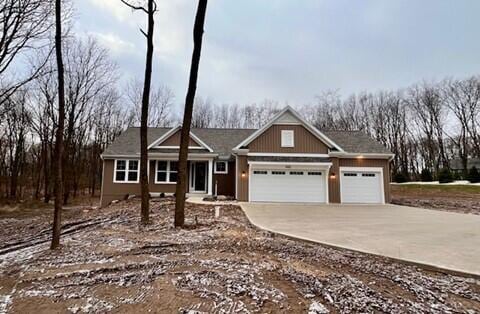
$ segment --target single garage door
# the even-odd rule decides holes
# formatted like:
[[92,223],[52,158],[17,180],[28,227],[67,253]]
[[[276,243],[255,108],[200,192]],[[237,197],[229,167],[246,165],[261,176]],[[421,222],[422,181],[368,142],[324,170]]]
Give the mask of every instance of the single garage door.
[[367,170],[358,171],[355,170],[341,169],[341,179],[340,183],[341,187],[341,199],[342,203],[383,203],[383,180],[381,171]]
[[253,169],[251,173],[250,190],[250,201],[267,202],[317,202],[324,203],[326,194],[325,185],[325,172],[321,170],[298,170],[276,169]]

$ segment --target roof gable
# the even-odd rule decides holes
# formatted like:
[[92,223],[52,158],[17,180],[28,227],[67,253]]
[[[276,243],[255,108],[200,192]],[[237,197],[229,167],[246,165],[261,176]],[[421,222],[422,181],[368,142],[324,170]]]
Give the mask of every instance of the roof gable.
[[[164,134],[148,146],[148,149],[157,148],[164,148],[171,145],[162,145],[160,144],[164,143],[170,139],[175,136],[179,136],[179,132],[181,131],[181,126],[178,126],[171,129],[171,130]],[[209,152],[213,152],[213,149],[211,148],[199,138],[191,131],[190,132],[190,143],[193,142],[198,145],[193,146],[195,147],[200,147],[205,149],[209,151]],[[171,148],[178,148],[180,143],[179,142],[180,140],[178,139],[178,144],[176,145],[171,146]]]
[[270,128],[273,124],[295,124],[304,126],[306,129],[321,141],[329,148],[333,148],[339,151],[343,151],[343,149],[328,137],[302,118],[294,109],[288,106],[278,113],[264,126],[252,134],[238,145],[234,149],[241,149],[249,144]]

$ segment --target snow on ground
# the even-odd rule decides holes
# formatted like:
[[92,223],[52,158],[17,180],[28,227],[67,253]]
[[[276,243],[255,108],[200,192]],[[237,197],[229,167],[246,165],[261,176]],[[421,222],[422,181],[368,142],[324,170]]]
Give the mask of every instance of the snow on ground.
[[[152,224],[145,227],[139,227],[139,201],[133,200],[118,203],[107,209],[81,213],[67,221],[62,249],[57,251],[48,250],[48,219],[42,222],[37,219],[33,226],[26,220],[18,221],[16,238],[9,235],[12,229],[0,230],[0,238],[7,239],[0,246],[0,312],[37,313],[67,312],[74,313],[102,313],[106,312],[141,313],[150,311],[191,313],[214,312],[218,313],[287,312],[328,313],[380,312],[399,313],[403,312],[472,313],[480,311],[480,287],[477,279],[431,272],[394,262],[387,259],[293,240],[254,229],[237,206],[223,205],[219,219],[214,217],[214,206],[187,204],[187,225],[185,229],[173,229],[173,200],[167,199],[152,202]],[[11,252],[1,253],[19,247]]]

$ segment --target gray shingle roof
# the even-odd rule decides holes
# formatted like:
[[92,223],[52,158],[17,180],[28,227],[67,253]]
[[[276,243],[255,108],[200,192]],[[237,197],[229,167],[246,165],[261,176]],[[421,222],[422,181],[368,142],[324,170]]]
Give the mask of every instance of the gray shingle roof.
[[[229,157],[231,153],[231,150],[243,140],[255,131],[255,129],[229,129],[211,128],[207,129],[193,128],[191,131],[205,143],[221,156]],[[129,128],[116,138],[114,142],[107,147],[103,154],[106,155],[126,155],[139,154],[140,150],[140,128],[136,127]],[[169,131],[172,128],[148,128],[148,143],[149,145]]]
[[[253,129],[232,129],[210,128],[207,129],[193,128],[192,132],[222,157],[230,157],[232,149],[257,130]],[[391,153],[388,149],[364,133],[359,131],[321,131],[328,137],[336,143],[347,152],[352,153]],[[136,127],[132,127],[127,129],[110,144],[104,152],[104,155],[126,155],[139,154],[140,150],[140,146],[139,133],[140,129]],[[148,133],[148,143],[149,145],[169,131],[172,128],[149,128]]]
[[329,138],[340,146],[345,152],[352,153],[367,153],[388,154],[392,154],[389,150],[380,143],[361,131],[321,131]]

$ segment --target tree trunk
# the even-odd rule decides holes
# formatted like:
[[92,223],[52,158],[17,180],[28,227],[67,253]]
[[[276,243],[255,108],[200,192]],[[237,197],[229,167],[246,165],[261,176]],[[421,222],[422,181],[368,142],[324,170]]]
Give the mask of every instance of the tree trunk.
[[62,174],[63,152],[63,138],[65,118],[65,105],[64,82],[64,69],[62,55],[62,26],[61,4],[62,0],[55,0],[55,23],[56,27],[55,42],[56,57],[58,77],[58,95],[59,99],[58,110],[58,124],[56,132],[55,155],[56,164],[55,167],[54,187],[55,199],[54,209],[53,230],[52,236],[51,249],[55,249],[59,247],[60,243],[61,219],[63,189]]
[[188,148],[190,130],[192,117],[193,107],[197,84],[199,64],[200,60],[204,24],[207,5],[207,0],[199,0],[197,12],[194,25],[193,38],[194,36],[194,46],[191,65],[189,84],[186,97],[181,135],[178,171],[176,190],[175,219],[174,223],[175,227],[183,227],[184,223],[184,212],[187,177],[187,170]]
[[153,48],[154,17],[155,9],[153,0],[148,0],[148,27],[146,36],[147,38],[147,48],[144,87],[143,90],[142,100],[141,117],[140,140],[141,149],[140,150],[141,155],[140,158],[140,172],[141,194],[141,224],[148,224],[150,220],[149,217],[149,199],[148,168],[148,150],[147,152],[148,140],[147,136],[148,130],[148,111],[150,95],[152,68]]

